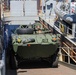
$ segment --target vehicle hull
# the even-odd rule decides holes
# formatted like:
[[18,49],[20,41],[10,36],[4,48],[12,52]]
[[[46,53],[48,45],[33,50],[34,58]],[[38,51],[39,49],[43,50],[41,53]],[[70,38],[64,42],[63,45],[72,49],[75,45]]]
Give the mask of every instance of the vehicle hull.
[[[16,54],[23,59],[30,59],[35,58],[33,59],[44,58],[49,57],[56,53],[58,46],[58,44],[34,44],[36,45],[32,44],[33,45],[28,44],[27,46],[19,46],[18,45]],[[13,49],[14,48],[17,46],[13,45]],[[15,50],[14,51],[15,53]]]

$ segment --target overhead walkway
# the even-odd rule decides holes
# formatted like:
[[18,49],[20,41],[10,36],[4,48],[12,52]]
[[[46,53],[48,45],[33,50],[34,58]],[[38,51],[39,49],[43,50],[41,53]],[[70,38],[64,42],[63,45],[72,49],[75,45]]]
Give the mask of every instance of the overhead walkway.
[[4,20],[6,23],[9,23],[9,25],[26,25],[24,24],[28,25],[29,23],[32,24],[36,21],[34,20],[38,21],[39,21],[39,20],[38,16],[11,16],[9,17],[5,17]]

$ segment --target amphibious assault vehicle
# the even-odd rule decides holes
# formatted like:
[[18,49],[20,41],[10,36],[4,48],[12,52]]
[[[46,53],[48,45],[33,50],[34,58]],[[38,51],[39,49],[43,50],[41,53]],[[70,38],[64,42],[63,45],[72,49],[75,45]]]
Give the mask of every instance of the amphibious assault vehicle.
[[[14,34],[12,34],[12,42],[14,54],[15,59],[17,64],[15,65],[17,65],[21,62],[29,60],[39,60],[37,59],[41,60],[45,60],[45,59],[49,61],[50,62],[52,67],[58,67],[58,55],[57,57],[58,53],[59,49],[58,50],[59,44],[59,35],[52,34],[51,31],[46,28],[41,23],[37,22],[38,23],[35,23],[31,25],[22,25],[15,30]],[[12,63],[14,61],[10,62]],[[10,59],[12,60],[12,58]]]

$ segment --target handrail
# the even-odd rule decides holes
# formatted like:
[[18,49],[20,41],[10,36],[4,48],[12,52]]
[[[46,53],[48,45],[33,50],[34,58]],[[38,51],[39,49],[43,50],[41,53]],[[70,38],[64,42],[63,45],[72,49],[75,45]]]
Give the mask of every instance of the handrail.
[[76,55],[76,52],[70,48],[67,44],[63,42],[63,44],[67,47]]
[[49,28],[47,26],[40,21],[41,24],[47,28]]
[[68,54],[68,53],[63,47],[62,50],[73,60],[76,64],[76,60]]

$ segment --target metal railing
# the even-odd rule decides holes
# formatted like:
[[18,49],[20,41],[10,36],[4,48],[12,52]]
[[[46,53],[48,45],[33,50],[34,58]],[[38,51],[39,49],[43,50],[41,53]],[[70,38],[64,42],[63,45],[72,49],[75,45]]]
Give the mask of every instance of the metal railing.
[[[73,28],[72,26],[74,25],[71,25],[67,26],[67,25],[58,21],[55,23],[55,25],[60,31],[61,32],[63,33],[61,34],[66,34],[67,37],[72,36],[70,37],[76,38],[76,32]],[[56,22],[57,17],[55,20]],[[69,27],[70,26],[72,27]],[[61,27],[62,27],[62,28],[61,29]]]
[[[69,63],[67,64],[71,64],[75,63],[76,65],[76,47],[72,47],[72,48],[67,45],[67,44],[63,42],[64,46],[65,47],[59,47],[60,51],[59,52],[59,60],[62,61]],[[65,61],[65,59],[67,56],[67,61]],[[71,59],[73,62],[74,63],[71,63]]]

